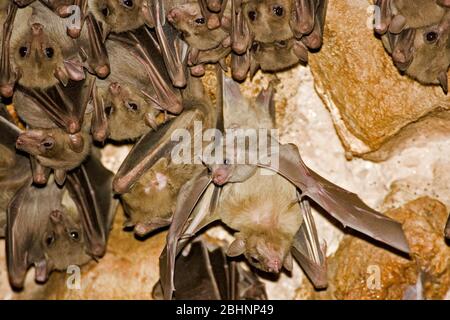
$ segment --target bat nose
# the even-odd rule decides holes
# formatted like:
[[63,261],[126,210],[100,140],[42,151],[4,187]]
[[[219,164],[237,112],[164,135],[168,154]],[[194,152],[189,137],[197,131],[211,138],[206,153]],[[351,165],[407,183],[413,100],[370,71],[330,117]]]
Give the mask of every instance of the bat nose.
[[179,19],[181,15],[181,11],[179,9],[175,8],[171,10],[170,10],[168,14],[167,13],[167,18],[170,23],[176,23]]
[[53,223],[57,224],[61,222],[62,220],[62,215],[60,211],[59,210],[55,210],[50,213],[50,218]]
[[43,30],[43,25],[39,23],[34,23],[31,27],[33,36],[38,36],[42,34]]
[[111,83],[109,87],[109,91],[114,95],[116,95],[120,94],[121,90],[121,86],[118,82],[115,82]]
[[212,174],[212,179],[215,185],[221,186],[225,184],[228,180],[228,174],[226,169],[222,168],[219,168],[215,170],[214,171]]
[[278,260],[274,260],[269,263],[268,264],[268,271],[271,273],[279,273],[281,269],[281,262]]

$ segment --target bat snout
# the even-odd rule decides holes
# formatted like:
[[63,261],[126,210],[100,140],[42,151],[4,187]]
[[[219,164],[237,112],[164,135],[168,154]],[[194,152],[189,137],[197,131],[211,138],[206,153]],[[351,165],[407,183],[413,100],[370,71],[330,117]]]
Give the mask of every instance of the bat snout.
[[63,223],[62,222],[62,214],[59,210],[55,210],[50,213],[50,220],[55,224]]
[[267,264],[268,272],[273,273],[279,273],[281,269],[282,265],[280,260],[278,259],[270,259]]
[[173,8],[172,11],[171,9],[167,15],[167,17],[168,21],[172,24],[176,24],[177,23],[181,20],[182,16],[182,12],[181,10],[177,8]]
[[119,95],[121,92],[121,86],[118,82],[114,82],[110,84],[109,89],[110,93],[115,96]]
[[41,36],[43,33],[44,26],[42,24],[38,23],[34,23],[31,27],[33,37],[34,36]]
[[221,186],[225,184],[229,179],[229,177],[228,170],[227,170],[224,168],[217,168],[219,169],[215,169],[212,175],[212,177],[213,183],[219,186]]

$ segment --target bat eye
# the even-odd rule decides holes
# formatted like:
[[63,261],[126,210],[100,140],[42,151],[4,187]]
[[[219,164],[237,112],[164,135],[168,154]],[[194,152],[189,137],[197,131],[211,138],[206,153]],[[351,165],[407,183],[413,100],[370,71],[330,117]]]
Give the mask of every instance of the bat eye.
[[54,243],[55,239],[53,235],[51,234],[47,236],[45,240],[45,244],[49,247]]
[[133,7],[133,1],[131,0],[123,0],[122,2],[126,7],[131,8]]
[[108,7],[104,7],[101,11],[101,12],[104,17],[108,17],[110,13]]
[[76,240],[74,241],[78,241],[80,238],[79,232],[77,231],[71,231],[69,234],[71,239]]
[[432,31],[427,33],[426,33],[425,37],[427,42],[432,43],[436,42],[438,38],[438,33],[434,31]]
[[283,16],[284,10],[282,6],[274,6],[273,9],[272,8],[274,14],[280,17]]
[[196,24],[202,25],[206,23],[206,21],[204,17],[199,17],[201,18],[197,18],[195,21]]
[[54,55],[54,49],[50,47],[45,49],[45,54],[48,58],[52,58]]
[[257,15],[255,11],[249,11],[248,14],[248,16],[251,21],[255,21],[257,17]]
[[113,110],[112,106],[109,106],[105,108],[105,112],[107,116],[110,116],[112,114]]
[[21,57],[25,57],[26,56],[28,52],[28,48],[26,47],[20,47],[19,49],[19,53]]
[[259,263],[259,259],[255,257],[250,257],[250,262],[253,264],[258,264]]
[[139,108],[137,104],[133,102],[129,102],[128,104],[127,102],[127,106],[131,111],[136,112]]
[[223,163],[226,165],[229,165],[231,163],[229,159],[226,158],[226,160],[225,158]]
[[46,149],[52,149],[54,145],[54,141],[49,139],[48,140],[44,140],[42,143],[42,146]]
[[281,41],[279,41],[276,43],[279,47],[283,48],[287,46],[287,42],[283,40]]
[[254,42],[252,45],[251,50],[255,52],[258,51],[260,46],[258,42]]

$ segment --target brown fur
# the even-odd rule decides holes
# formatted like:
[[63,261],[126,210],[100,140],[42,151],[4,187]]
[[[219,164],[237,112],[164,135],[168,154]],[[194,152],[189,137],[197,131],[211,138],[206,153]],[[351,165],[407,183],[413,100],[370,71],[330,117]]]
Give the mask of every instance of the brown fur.
[[407,27],[414,28],[420,28],[431,25],[439,23],[448,9],[438,5],[436,0],[394,0],[392,3],[393,11],[392,9],[394,15],[401,14],[406,18],[406,23]]
[[243,240],[245,244],[245,255],[251,264],[264,271],[270,271],[273,260],[277,258],[282,265],[289,254],[293,239],[302,222],[301,214],[295,187],[280,175],[263,175],[269,172],[259,168],[257,173],[244,182],[226,185],[223,190],[221,203],[218,210],[222,221],[230,227],[239,231],[236,238]]

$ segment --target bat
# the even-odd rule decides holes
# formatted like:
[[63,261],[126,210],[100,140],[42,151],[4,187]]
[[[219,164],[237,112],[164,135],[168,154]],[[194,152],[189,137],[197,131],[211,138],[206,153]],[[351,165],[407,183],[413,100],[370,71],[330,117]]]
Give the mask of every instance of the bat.
[[20,133],[20,129],[14,125],[4,105],[0,105],[0,126],[2,134],[0,140],[0,209],[0,237],[4,237],[6,229],[6,212],[9,203],[14,195],[21,186],[30,179],[30,160],[24,155],[16,152],[15,147],[15,142]]
[[[65,88],[61,83],[46,90],[38,89],[30,89],[19,86],[18,90],[19,94],[15,95],[13,102],[17,105],[17,114],[32,128],[20,134],[16,142],[17,148],[30,154],[43,166],[54,169],[56,182],[60,184],[64,183],[67,172],[79,166],[89,154],[91,146],[91,139],[88,122],[83,126],[87,106],[89,102],[95,81],[94,77],[89,77],[82,81],[70,81]],[[90,130],[95,133],[98,129],[93,126]],[[95,111],[89,116],[95,120]]]
[[106,44],[112,64],[112,71],[110,76],[104,80],[97,81],[97,88],[96,101],[103,106],[107,119],[109,130],[109,136],[113,141],[136,140],[149,131],[156,131],[160,125],[166,121],[173,115],[179,114],[182,110],[181,94],[178,89],[174,88],[169,75],[166,71],[162,55],[158,53],[158,48],[154,33],[144,27],[135,31],[111,37]]
[[446,94],[448,91],[448,78],[447,74],[450,64],[450,54],[448,50],[450,43],[450,14],[447,14],[439,24],[416,29],[404,29],[401,33],[396,35],[390,33],[384,36],[383,42],[388,51],[391,52],[393,61],[398,69],[413,78],[424,84],[435,84],[440,85]]
[[[137,235],[143,236],[157,229],[169,225],[172,218],[175,203],[181,187],[195,174],[202,169],[202,165],[178,163],[171,160],[171,155],[165,145],[177,130],[185,130],[193,132],[196,121],[202,121],[206,127],[212,127],[214,111],[199,79],[190,78],[187,89],[183,91],[183,104],[186,108],[184,112],[176,118],[160,127],[157,132],[149,132],[142,137],[133,148],[125,159],[114,180],[114,190],[121,195],[121,200],[129,218],[125,226],[132,228]],[[172,141],[168,144],[177,145],[177,141]]]
[[[209,249],[208,242],[204,240],[198,240],[193,242],[186,254],[181,254],[176,263],[176,268],[178,271],[175,276],[175,281],[177,289],[175,300],[266,300],[267,296],[264,284],[260,281],[255,273],[246,270],[237,263],[229,260],[221,247]],[[159,282],[155,286],[153,292],[153,297],[159,299],[163,299],[161,285]],[[183,273],[182,270],[190,270],[189,275]]]
[[66,184],[61,187],[54,183],[51,177],[45,187],[35,187],[30,179],[15,195],[9,205],[7,212],[7,231],[6,244],[7,266],[10,283],[15,288],[22,288],[27,271],[31,266],[35,266],[35,278],[37,282],[46,282],[52,270],[64,270],[71,265],[82,265],[90,260],[102,257],[105,253],[107,240],[115,212],[115,203],[112,196],[111,183],[112,173],[103,167],[95,156],[91,156],[89,160],[78,169],[69,174]]
[[[223,203],[211,207],[210,203],[217,203],[215,199],[227,190],[258,176],[255,172],[259,168],[270,169],[291,183],[292,190],[298,190],[296,202],[306,199],[312,200],[345,226],[359,231],[400,251],[409,253],[409,248],[401,224],[375,211],[364,204],[358,196],[335,185],[317,174],[306,166],[302,160],[296,147],[288,144],[279,146],[279,151],[274,153],[279,156],[278,166],[272,162],[260,161],[252,170],[252,165],[244,164],[231,165],[226,162],[194,177],[182,187],[167,238],[167,245],[160,258],[161,281],[165,298],[170,299],[174,290],[174,269],[176,257],[189,238],[212,221],[223,219],[220,207]],[[268,271],[280,272],[282,263],[285,267],[290,268],[289,255],[285,252],[286,240],[281,232],[273,238],[281,238],[271,246],[269,242],[249,240],[242,237],[237,237],[228,250],[232,255],[243,252],[242,248],[252,247],[260,254],[255,257],[248,254],[249,262]],[[240,97],[235,95],[240,92],[237,84],[226,77],[223,81],[223,103],[235,106]],[[320,259],[310,258],[316,267],[322,270]],[[251,187],[256,195],[260,194],[256,188],[262,187],[261,183]],[[256,224],[244,224],[250,228],[258,229]],[[267,227],[271,218],[270,214],[268,219],[263,219]],[[272,100],[260,98],[267,105]],[[300,226],[301,217],[297,217],[296,223]],[[259,203],[255,203],[253,208],[262,215],[256,208]],[[285,229],[294,224],[290,220]],[[308,233],[308,239],[313,239],[312,233]],[[314,278],[319,280],[324,277],[318,275]],[[304,247],[315,247],[317,253],[317,245]],[[297,248],[297,252],[302,252],[301,248]],[[257,248],[265,246],[262,251]],[[277,205],[276,212],[281,208]],[[288,236],[288,232],[283,235]]]
[[[323,37],[324,27],[325,23],[328,0],[316,0],[316,4],[315,17],[314,21],[315,21],[312,31],[308,34],[304,34],[301,40],[309,49],[314,50],[319,50],[322,45],[323,41]],[[298,39],[298,34],[297,37]]]
[[229,27],[230,21],[229,16],[229,12],[225,11],[230,8],[227,5],[227,0],[197,0],[201,10],[202,15],[206,18],[207,22],[206,22],[208,29],[213,30],[218,28],[224,25],[228,25]]
[[[70,80],[78,81],[85,78],[84,68],[100,77],[106,77],[109,72],[109,63],[100,32],[100,27],[91,14],[86,17],[87,28],[84,28],[79,39],[72,39],[66,35],[66,29],[68,22],[54,14],[45,6],[37,2],[30,5],[31,16],[24,17],[25,13],[30,12],[25,9],[17,11],[17,7],[11,2],[9,13],[4,25],[2,43],[2,62],[0,66],[0,88],[6,98],[11,96],[16,82],[25,87],[45,89],[55,85],[59,82],[65,84]],[[29,26],[14,24],[15,14],[23,14],[20,19],[28,19],[30,22]]]
[[381,8],[381,16],[379,26],[376,27],[376,31],[380,34],[385,34],[389,29],[389,32],[396,34],[407,28],[420,28],[431,25],[438,24],[446,13],[450,4],[446,1],[428,0],[416,0],[412,1],[398,0],[377,0],[376,5]]
[[88,0],[89,8],[94,15],[96,19],[102,22],[110,32],[119,33],[134,30],[146,25],[153,27],[155,26],[154,16],[149,8],[148,1],[146,0]]
[[447,221],[444,232],[445,238],[450,239],[450,216],[449,219]]

